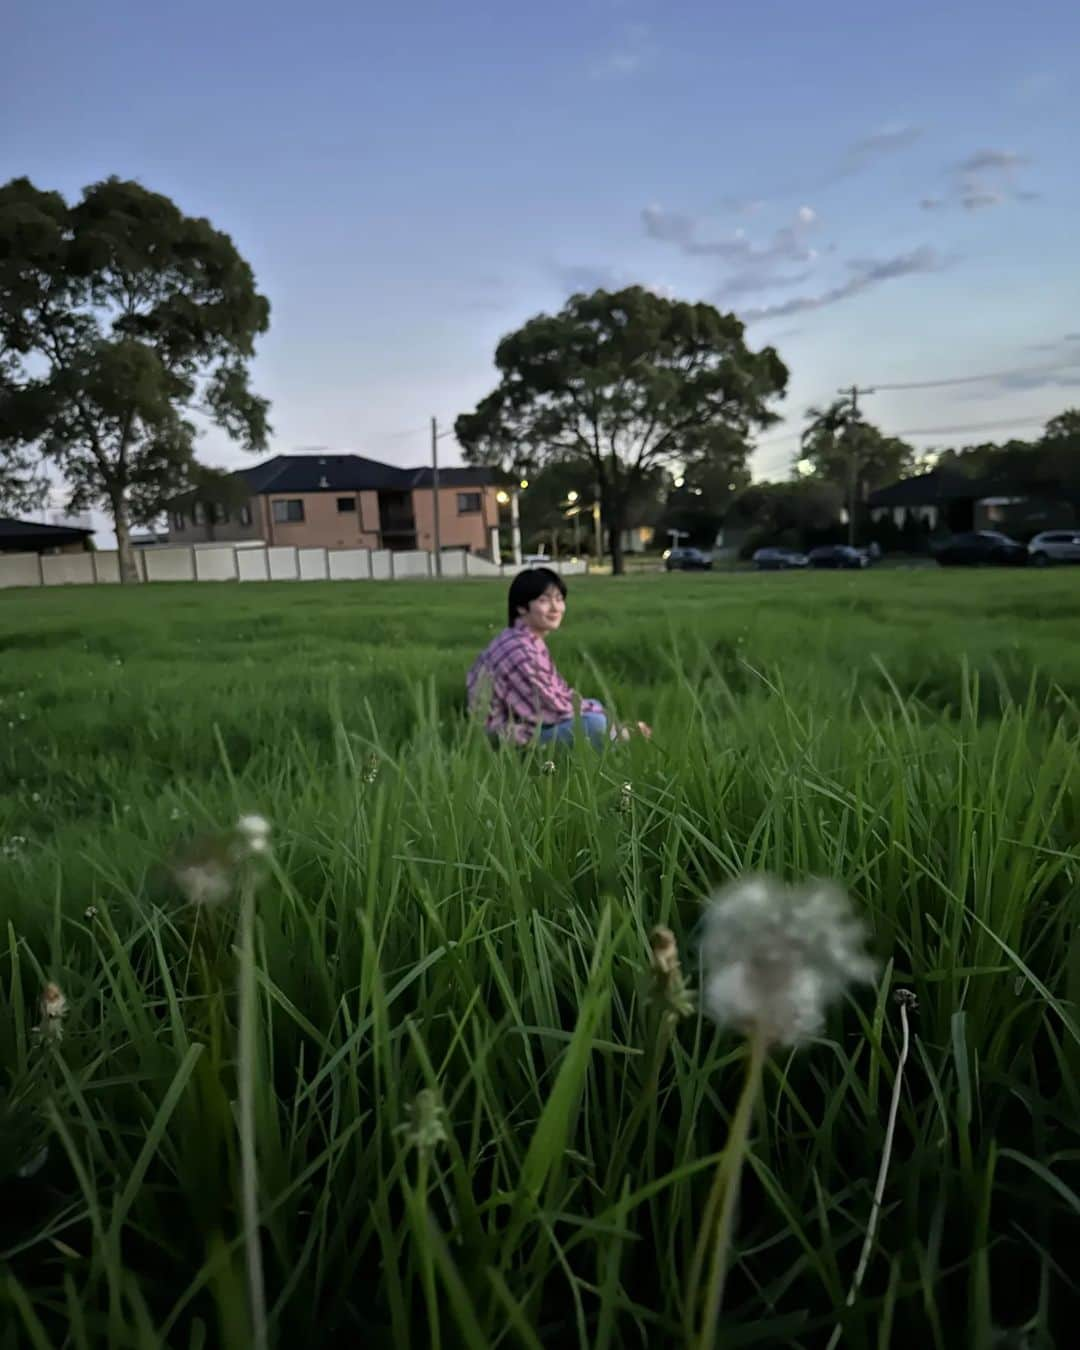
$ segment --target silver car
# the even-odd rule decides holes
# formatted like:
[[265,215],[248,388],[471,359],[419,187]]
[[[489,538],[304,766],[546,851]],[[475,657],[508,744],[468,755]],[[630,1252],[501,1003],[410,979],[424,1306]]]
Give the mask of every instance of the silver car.
[[1080,529],[1048,531],[1041,533],[1031,540],[1029,547],[1029,556],[1031,564],[1045,566],[1053,563],[1080,563]]

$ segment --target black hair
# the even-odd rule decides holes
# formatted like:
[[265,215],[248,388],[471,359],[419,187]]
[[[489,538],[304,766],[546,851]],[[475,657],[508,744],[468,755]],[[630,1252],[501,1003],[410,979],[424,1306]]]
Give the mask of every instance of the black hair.
[[548,568],[538,567],[520,572],[511,583],[508,595],[508,626],[513,627],[520,616],[520,611],[527,609],[531,603],[546,593],[550,588],[555,587],[565,599],[567,595],[567,585],[560,575]]

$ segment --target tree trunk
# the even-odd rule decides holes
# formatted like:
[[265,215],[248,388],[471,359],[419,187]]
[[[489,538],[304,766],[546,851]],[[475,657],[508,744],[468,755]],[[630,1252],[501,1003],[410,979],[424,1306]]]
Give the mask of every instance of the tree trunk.
[[625,573],[622,533],[621,511],[617,511],[615,519],[609,527],[609,541],[612,563],[612,575],[617,576]]
[[115,497],[112,501],[114,524],[117,541],[120,577],[121,582],[127,584],[140,582],[140,577],[131,541],[130,521],[126,501],[121,497]]

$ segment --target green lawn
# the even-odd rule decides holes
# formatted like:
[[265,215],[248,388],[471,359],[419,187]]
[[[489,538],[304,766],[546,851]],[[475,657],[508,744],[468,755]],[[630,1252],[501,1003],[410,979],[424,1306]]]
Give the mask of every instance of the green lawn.
[[[647,997],[648,931],[660,922],[675,930],[692,984],[700,902],[716,884],[746,871],[840,880],[868,920],[883,977],[836,1009],[821,1042],[770,1057],[744,1185],[721,1329],[724,1346],[823,1346],[842,1315],[845,1347],[988,1346],[999,1327],[1060,1335],[1076,1291],[1080,1224],[1079,837],[1080,577],[1070,573],[943,573],[932,569],[847,575],[662,575],[574,580],[555,659],[579,689],[655,726],[655,742],[559,758],[492,752],[464,719],[463,673],[504,617],[504,584],[488,582],[165,586],[0,593],[0,1349],[256,1345],[263,1307],[271,1346],[680,1346],[689,1255],[742,1080],[742,1042],[692,1016],[662,1045]],[[187,904],[173,877],[175,859],[220,847],[210,836],[252,810],[274,824],[273,860],[218,904]],[[881,1224],[855,1309],[843,1312],[870,1214],[901,1036],[894,989],[919,997]],[[62,1040],[34,1035],[40,990],[52,979],[68,999]],[[259,1208],[264,1295],[252,1300],[244,1202]]]

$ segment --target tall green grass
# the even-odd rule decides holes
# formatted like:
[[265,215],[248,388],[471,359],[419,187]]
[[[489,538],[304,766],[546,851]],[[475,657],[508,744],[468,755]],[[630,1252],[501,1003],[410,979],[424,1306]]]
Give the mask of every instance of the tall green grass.
[[[485,584],[152,589],[0,595],[0,843],[25,836],[0,862],[0,1348],[254,1345],[246,1199],[254,1175],[268,1344],[609,1347],[680,1344],[685,1280],[709,1183],[742,1083],[741,1047],[695,1017],[682,1023],[658,1060],[647,994],[648,930],[660,922],[677,932],[689,974],[702,898],[715,883],[746,870],[840,878],[867,915],[885,972],[877,990],[838,1009],[821,1043],[768,1061],[720,1329],[724,1346],[823,1346],[840,1319],[845,1347],[990,1345],[997,1330],[1060,1338],[1074,1297],[1080,1225],[1080,952],[1078,899],[1080,605],[1070,576],[954,577],[918,574],[849,578],[661,578],[579,585],[555,655],[579,686],[655,723],[656,742],[558,759],[492,752],[462,716],[462,670],[500,617],[503,589]],[[260,886],[215,909],[186,906],[168,872],[177,848],[250,809],[275,822],[275,858]],[[892,992],[903,986],[919,997],[882,1220],[857,1304],[844,1308],[868,1221],[901,1034]],[[46,979],[59,981],[71,1005],[60,1044],[35,1039],[36,1001]],[[435,1092],[446,1139],[417,1131],[417,1096]]]

